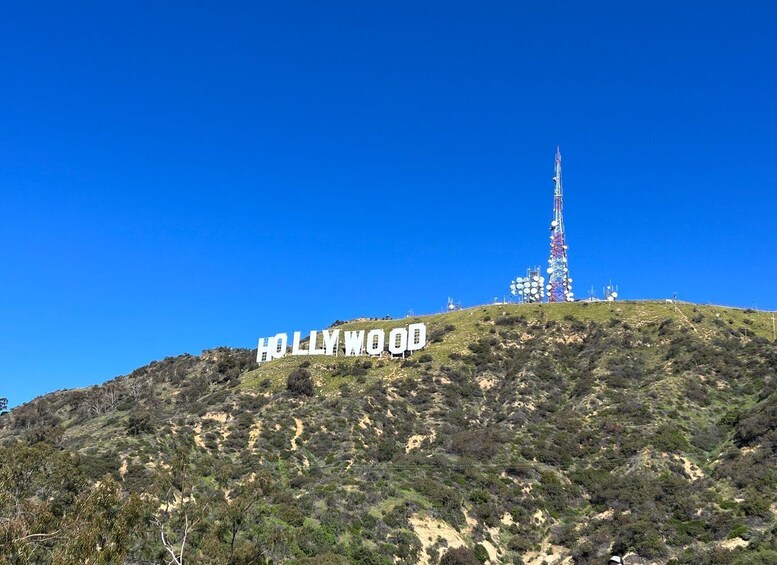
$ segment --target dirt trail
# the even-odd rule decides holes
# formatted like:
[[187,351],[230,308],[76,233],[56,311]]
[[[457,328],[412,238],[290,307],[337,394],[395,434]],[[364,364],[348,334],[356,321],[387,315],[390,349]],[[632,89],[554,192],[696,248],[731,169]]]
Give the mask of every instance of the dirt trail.
[[298,449],[297,440],[303,432],[303,421],[295,417],[294,419],[296,428],[295,432],[295,436],[291,439],[291,451],[295,451]]

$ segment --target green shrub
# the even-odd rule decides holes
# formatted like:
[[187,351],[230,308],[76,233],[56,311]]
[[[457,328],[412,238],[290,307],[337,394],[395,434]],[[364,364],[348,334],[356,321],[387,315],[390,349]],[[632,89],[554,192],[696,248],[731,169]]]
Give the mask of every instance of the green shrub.
[[489,559],[489,554],[485,547],[481,544],[476,544],[474,550],[475,557],[477,558],[480,563],[486,563]]
[[289,375],[287,379],[287,390],[296,395],[312,397],[314,390],[314,385],[312,377],[307,369],[299,368],[295,368]]
[[675,426],[667,424],[660,427],[655,433],[652,442],[654,447],[658,450],[668,452],[687,451],[689,448],[689,444],[684,434]]
[[440,565],[481,565],[482,561],[478,557],[475,551],[465,547],[460,547],[447,550],[440,561]]
[[128,418],[126,426],[126,430],[129,435],[139,435],[149,433],[153,433],[155,428],[153,424],[151,414],[147,411],[138,409],[131,412]]

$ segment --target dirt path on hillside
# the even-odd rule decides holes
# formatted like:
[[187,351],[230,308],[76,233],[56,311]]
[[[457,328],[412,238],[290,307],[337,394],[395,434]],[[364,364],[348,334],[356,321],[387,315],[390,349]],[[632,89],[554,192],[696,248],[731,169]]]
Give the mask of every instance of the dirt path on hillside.
[[297,441],[303,432],[303,421],[297,418],[294,418],[296,428],[295,432],[295,436],[291,439],[291,451],[296,451],[298,448]]

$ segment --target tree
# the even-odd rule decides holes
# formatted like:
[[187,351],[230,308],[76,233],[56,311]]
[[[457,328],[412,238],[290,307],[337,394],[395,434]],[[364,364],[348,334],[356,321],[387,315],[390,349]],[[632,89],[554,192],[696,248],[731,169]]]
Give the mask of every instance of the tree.
[[170,558],[167,562],[172,565],[181,565],[188,560],[188,554],[191,550],[186,543],[192,541],[190,536],[198,532],[197,525],[205,520],[207,511],[207,504],[201,505],[196,502],[200,494],[197,483],[197,477],[191,457],[194,443],[193,436],[188,435],[181,438],[181,442],[176,446],[169,467],[158,469],[157,481],[162,505],[153,520],[164,548]]
[[0,415],[4,414],[7,410],[8,402],[7,398],[0,398]]
[[306,369],[300,368],[295,368],[289,375],[287,381],[287,390],[297,395],[312,396],[313,394],[314,384],[311,375]]
[[[237,485],[227,493],[223,493],[225,498],[218,501],[215,513],[219,522],[226,527],[226,536],[229,546],[229,557],[227,563],[231,565],[237,562],[236,554],[250,554],[253,544],[245,541],[244,547],[239,547],[238,542],[239,534],[248,528],[251,523],[259,520],[258,514],[252,512],[253,508],[271,491],[272,483],[270,475],[265,472],[253,473],[250,479]],[[234,466],[230,465],[229,469],[234,471]]]
[[142,536],[145,525],[153,509],[153,505],[136,494],[124,496],[118,483],[108,475],[80,495],[74,506],[74,511],[69,513],[62,522],[61,530],[67,533],[53,552],[53,562],[66,564],[89,563],[122,563],[134,542]]
[[66,539],[67,529],[63,527],[61,518],[72,509],[85,481],[78,467],[76,458],[47,444],[39,443],[31,447],[19,444],[0,449],[0,563],[27,563],[56,562],[51,555],[52,548]]

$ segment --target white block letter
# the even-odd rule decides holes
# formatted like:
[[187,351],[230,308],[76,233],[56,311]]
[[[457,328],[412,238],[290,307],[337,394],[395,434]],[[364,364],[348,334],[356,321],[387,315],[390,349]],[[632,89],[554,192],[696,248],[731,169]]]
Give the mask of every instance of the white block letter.
[[358,331],[344,331],[345,341],[345,352],[346,356],[354,356],[361,355],[363,346],[365,332],[363,329]]
[[416,323],[408,325],[408,334],[409,334],[407,346],[407,351],[414,351],[422,349],[426,345],[427,333],[426,325],[423,323]]
[[256,363],[261,363],[267,361],[272,360],[272,351],[274,344],[274,338],[259,338],[258,342]]
[[389,335],[389,343],[388,347],[390,352],[395,355],[401,354],[406,351],[408,343],[408,333],[406,329],[402,328],[394,328]]
[[261,363],[266,361],[270,361],[273,359],[282,357],[286,353],[287,339],[287,334],[283,333],[269,338],[259,338],[257,350],[257,363]]
[[284,356],[286,352],[287,347],[288,337],[286,333],[282,333],[275,336],[275,345],[273,353],[273,359],[279,358]]
[[384,351],[385,338],[385,334],[383,330],[378,329],[372,330],[367,334],[366,352],[371,355],[379,355]]
[[326,355],[334,355],[334,351],[335,347],[338,342],[340,330],[339,329],[335,329],[330,332],[329,330],[323,330],[323,338]]
[[310,355],[321,355],[325,354],[325,350],[323,348],[317,349],[316,347],[317,335],[317,331],[310,331],[309,352]]
[[300,342],[301,332],[295,331],[293,334],[292,355],[307,355],[309,351],[305,350],[300,350]]

